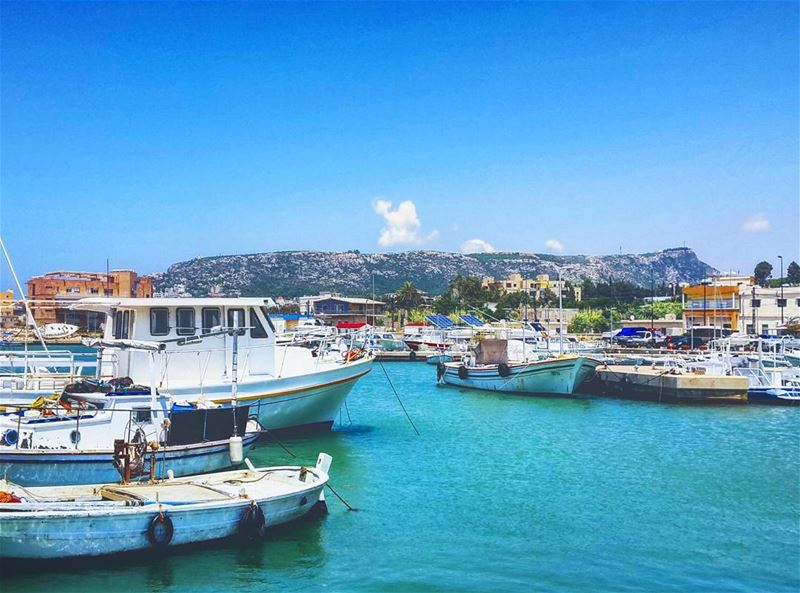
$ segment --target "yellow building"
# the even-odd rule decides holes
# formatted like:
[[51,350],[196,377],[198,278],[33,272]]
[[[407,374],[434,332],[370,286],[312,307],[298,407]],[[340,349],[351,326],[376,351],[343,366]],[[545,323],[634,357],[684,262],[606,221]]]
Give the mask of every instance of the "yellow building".
[[18,318],[14,301],[14,291],[10,289],[0,293],[0,327],[6,328],[16,325]]
[[683,287],[683,314],[685,326],[688,329],[694,326],[712,326],[729,329],[736,331],[739,327],[740,317],[742,309],[741,297],[742,289],[754,285],[754,278],[747,276],[727,276],[723,277],[709,278],[698,284]]
[[[543,290],[551,290],[557,297],[566,286],[566,282],[562,280],[551,280],[549,274],[541,274],[536,276],[536,278],[525,278],[520,274],[516,273],[510,275],[504,279],[496,279],[493,277],[483,277],[482,284],[485,288],[498,287],[503,294],[519,292],[525,292],[531,296],[538,298]],[[580,301],[582,297],[581,287],[577,286],[573,286],[573,293],[576,300]]]

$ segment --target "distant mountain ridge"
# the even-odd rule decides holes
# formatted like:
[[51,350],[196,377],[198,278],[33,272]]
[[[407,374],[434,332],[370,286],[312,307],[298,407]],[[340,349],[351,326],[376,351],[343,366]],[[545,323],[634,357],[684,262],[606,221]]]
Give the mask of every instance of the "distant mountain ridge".
[[579,281],[587,277],[593,281],[626,280],[645,287],[650,285],[652,275],[656,283],[696,282],[718,271],[698,258],[690,248],[672,248],[652,253],[593,256],[564,256],[515,252],[467,254],[432,251],[416,251],[367,254],[356,251],[339,252],[287,251],[197,258],[171,265],[166,272],[153,275],[158,292],[182,292],[197,296],[216,294],[250,296],[277,296],[292,297],[327,290],[340,292],[346,295],[366,295],[372,293],[373,274],[375,295],[395,291],[406,281],[410,281],[423,291],[433,294],[442,293],[455,275],[503,278],[515,272],[527,277],[548,273],[554,279],[560,266],[564,280]]

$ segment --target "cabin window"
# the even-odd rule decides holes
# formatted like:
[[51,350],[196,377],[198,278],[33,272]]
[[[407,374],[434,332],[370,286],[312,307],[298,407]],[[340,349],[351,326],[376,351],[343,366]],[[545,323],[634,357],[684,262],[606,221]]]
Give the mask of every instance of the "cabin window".
[[267,338],[268,335],[256,313],[255,309],[251,308],[250,311],[250,318],[251,322],[250,333],[250,337],[256,339],[260,339]]
[[131,331],[130,330],[133,323],[133,313],[129,311],[116,311],[114,318],[114,339],[129,339]]
[[221,313],[219,308],[202,308],[202,333],[206,334],[211,332],[212,328],[221,326]]
[[[246,322],[245,309],[229,309],[227,312],[227,327],[231,329],[236,325],[238,327],[243,328],[246,326]],[[244,331],[243,329],[238,332],[240,335],[244,335]],[[237,318],[236,324],[234,324],[234,313]]]
[[133,408],[133,418],[134,422],[139,423],[147,423],[151,422],[151,410],[148,408]]
[[274,325],[271,319],[269,314],[268,307],[262,305],[261,310],[261,311],[269,326],[269,327],[273,334],[275,334],[276,330]]
[[150,311],[150,334],[154,336],[161,336],[168,335],[170,330],[169,323],[169,312],[167,308],[152,308]]
[[195,335],[196,331],[195,324],[195,312],[193,308],[176,308],[176,333],[179,335]]

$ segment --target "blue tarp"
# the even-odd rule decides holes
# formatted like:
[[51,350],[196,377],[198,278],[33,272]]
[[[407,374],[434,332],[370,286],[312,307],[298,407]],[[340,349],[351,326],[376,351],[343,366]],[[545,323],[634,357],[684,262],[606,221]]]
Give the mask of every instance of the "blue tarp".
[[631,337],[637,335],[637,332],[644,331],[650,331],[645,327],[623,327],[619,332],[614,335],[614,337]]

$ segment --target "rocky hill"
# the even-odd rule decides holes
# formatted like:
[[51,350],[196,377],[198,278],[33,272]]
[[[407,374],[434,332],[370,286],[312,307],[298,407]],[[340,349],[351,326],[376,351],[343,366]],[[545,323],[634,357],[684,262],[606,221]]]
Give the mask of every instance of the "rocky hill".
[[443,292],[451,279],[457,275],[505,277],[512,273],[519,273],[527,277],[546,273],[555,278],[560,267],[564,279],[579,281],[587,277],[594,281],[623,280],[649,287],[652,273],[657,283],[695,282],[717,271],[699,259],[690,248],[673,248],[653,253],[597,256],[562,256],[526,253],[493,253],[467,254],[427,251],[369,254],[356,251],[340,252],[288,251],[198,258],[174,264],[165,272],[154,276],[157,290],[163,292],[188,293],[194,296],[204,296],[209,294],[282,296],[289,297],[329,290],[349,295],[366,295],[372,293],[373,274],[376,295],[394,291],[406,281],[411,281],[421,290],[434,294]]

